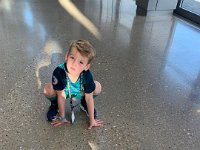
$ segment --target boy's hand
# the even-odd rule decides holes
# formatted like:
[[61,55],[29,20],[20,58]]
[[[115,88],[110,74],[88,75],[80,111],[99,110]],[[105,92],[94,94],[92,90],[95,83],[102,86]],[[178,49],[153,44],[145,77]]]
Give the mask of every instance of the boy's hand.
[[92,129],[94,127],[99,127],[103,125],[103,121],[102,121],[98,119],[94,119],[91,123],[90,121],[90,124],[88,128],[88,129]]
[[60,117],[55,116],[55,117],[52,121],[51,125],[55,126],[59,126],[63,124],[71,124],[71,122],[65,119],[66,120],[61,120]]

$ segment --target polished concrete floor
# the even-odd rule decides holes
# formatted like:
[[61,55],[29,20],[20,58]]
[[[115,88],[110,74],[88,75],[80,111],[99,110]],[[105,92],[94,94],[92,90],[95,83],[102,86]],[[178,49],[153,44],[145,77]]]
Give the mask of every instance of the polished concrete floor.
[[[73,0],[70,6],[75,5],[81,13],[92,22],[95,27],[87,29],[80,21],[83,17],[75,18],[76,14],[71,9],[66,11],[57,1],[21,0],[16,1],[8,0],[0,0],[0,82],[1,88],[0,93],[1,97],[0,110],[0,149],[13,150],[38,150],[45,149],[74,150],[78,149],[107,150],[115,149],[146,150],[200,150],[200,47],[200,29],[172,15],[140,16],[136,15],[136,8],[134,0]],[[52,127],[46,120],[46,112],[49,106],[49,101],[42,95],[42,88],[45,82],[50,82],[52,72],[56,65],[63,61],[63,57],[69,45],[70,41],[76,39],[88,39],[96,48],[97,56],[93,63],[92,68],[95,79],[102,83],[103,90],[95,102],[100,117],[104,122],[104,127],[87,130],[88,120],[84,113],[78,107],[76,111],[76,122],[69,126]],[[68,118],[71,112],[67,110]],[[92,32],[97,28],[97,32]]]

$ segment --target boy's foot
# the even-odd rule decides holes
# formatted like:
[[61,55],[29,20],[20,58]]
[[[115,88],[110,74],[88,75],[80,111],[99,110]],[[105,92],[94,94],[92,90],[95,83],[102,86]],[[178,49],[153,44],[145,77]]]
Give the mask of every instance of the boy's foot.
[[52,121],[57,114],[58,112],[58,108],[57,101],[55,102],[51,102],[51,107],[50,105],[49,109],[47,113],[47,117],[48,121]]
[[[89,118],[89,115],[86,102],[84,97],[82,100],[81,98],[81,102],[80,106],[81,110],[83,110]],[[98,115],[96,110],[94,107],[94,119],[96,119]]]

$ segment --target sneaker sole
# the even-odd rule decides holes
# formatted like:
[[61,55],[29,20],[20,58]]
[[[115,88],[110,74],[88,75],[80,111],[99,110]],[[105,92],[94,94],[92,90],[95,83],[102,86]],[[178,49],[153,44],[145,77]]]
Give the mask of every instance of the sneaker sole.
[[89,117],[89,114],[88,113],[82,105],[80,103],[80,106],[81,110],[85,112],[88,117]]
[[[80,106],[81,110],[85,112],[88,117],[89,117],[89,115],[85,108],[80,104]],[[96,111],[96,116],[94,116],[95,120],[98,116],[97,112]]]

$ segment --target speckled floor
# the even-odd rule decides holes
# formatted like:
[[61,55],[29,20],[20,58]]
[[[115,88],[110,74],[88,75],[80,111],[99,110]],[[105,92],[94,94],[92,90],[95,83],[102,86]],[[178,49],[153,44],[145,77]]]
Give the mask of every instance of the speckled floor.
[[[70,15],[57,1],[21,0],[16,1],[8,0],[0,0],[0,81],[1,85],[0,122],[0,149],[13,150],[31,150],[53,149],[66,150],[78,149],[109,150],[113,149],[148,150],[200,150],[200,48],[200,29],[172,15],[161,15],[144,17],[136,15],[136,8],[134,0],[72,0],[73,4],[96,26],[97,31],[103,38],[99,40],[94,32],[88,30],[75,19],[74,14]],[[51,81],[51,74],[56,65],[61,63],[71,40],[82,38],[90,40],[96,48],[97,56],[93,63],[92,69],[95,79],[102,83],[103,90],[95,103],[100,117],[104,122],[104,127],[87,130],[88,120],[84,113],[78,107],[76,111],[76,123],[70,126],[52,127],[46,120],[46,112],[49,106],[49,101],[42,95],[42,88],[45,82]]]

